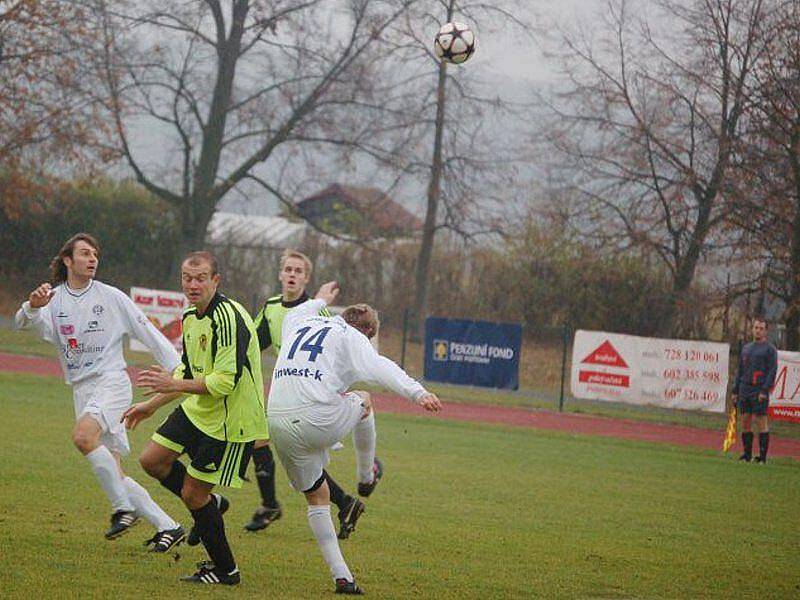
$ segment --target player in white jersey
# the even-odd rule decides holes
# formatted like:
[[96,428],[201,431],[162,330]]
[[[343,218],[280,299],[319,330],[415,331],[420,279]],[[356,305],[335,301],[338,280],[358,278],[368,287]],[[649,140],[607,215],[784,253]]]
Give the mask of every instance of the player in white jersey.
[[160,508],[141,485],[123,472],[119,459],[130,452],[126,429],[119,419],[132,402],[132,389],[123,354],[123,334],[129,334],[145,344],[159,363],[172,372],[181,361],[171,344],[122,291],[94,279],[99,260],[99,245],[92,236],[82,233],[69,238],[51,264],[53,279],[60,283],[54,288],[45,282],[34,290],[15,316],[16,328],[35,328],[44,339],[57,347],[66,383],[72,386],[76,423],[71,436],[75,446],[85,456],[112,506],[111,526],[104,536],[113,540],[126,532],[142,516],[156,526],[157,532],[148,542],[154,552],[165,552],[185,539],[184,529]]
[[319,311],[334,300],[339,291],[336,282],[329,282],[321,287],[315,299],[304,303],[285,314],[282,330],[282,344],[273,373],[267,408],[271,436],[277,453],[293,487],[305,494],[308,504],[308,522],[336,584],[336,594],[362,594],[341,554],[330,511],[330,495],[323,471],[329,460],[329,447],[361,426],[374,434],[362,436],[366,444],[356,444],[359,479],[372,477],[375,454],[374,422],[369,394],[347,392],[355,382],[377,383],[415,402],[428,411],[436,412],[441,409],[440,401],[389,359],[380,356],[368,340],[377,332],[377,319],[374,309],[364,304],[348,307],[342,316],[329,317],[319,316]]

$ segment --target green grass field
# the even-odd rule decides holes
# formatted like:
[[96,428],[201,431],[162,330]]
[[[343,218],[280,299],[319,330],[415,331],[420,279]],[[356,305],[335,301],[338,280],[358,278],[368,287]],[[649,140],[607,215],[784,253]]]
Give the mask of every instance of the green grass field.
[[[379,415],[379,453],[386,463],[386,474],[352,538],[343,543],[344,556],[370,597],[379,598],[735,598],[739,597],[789,598],[800,595],[800,513],[797,509],[800,465],[787,459],[773,461],[767,468],[742,464],[709,451],[508,428],[385,415]],[[236,590],[198,589],[176,581],[205,556],[199,548],[180,547],[181,559],[146,553],[141,542],[152,533],[148,523],[113,543],[102,539],[110,509],[86,462],[71,445],[72,403],[68,388],[56,379],[0,373],[0,556],[0,597],[127,598],[157,597],[316,598],[331,596],[332,585],[307,525],[302,498],[290,490],[281,471],[277,487],[285,509],[284,519],[257,535],[241,530],[257,500],[254,483],[228,493],[233,505],[226,517],[229,536],[244,578]],[[131,436],[134,453],[125,466],[169,512],[186,524],[188,515],[179,501],[147,477],[134,460],[159,420],[158,416]],[[349,488],[353,488],[353,455],[349,447],[333,455],[332,474]]]

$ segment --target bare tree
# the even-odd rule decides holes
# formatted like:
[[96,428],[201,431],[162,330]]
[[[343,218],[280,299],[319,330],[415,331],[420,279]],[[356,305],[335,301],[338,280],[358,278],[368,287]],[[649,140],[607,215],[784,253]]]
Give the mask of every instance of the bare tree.
[[741,155],[741,185],[746,193],[743,201],[736,206],[735,214],[738,225],[749,242],[750,259],[759,263],[765,290],[785,303],[786,347],[795,350],[800,349],[800,7],[797,2],[783,0],[775,5],[765,21],[764,58],[757,67],[750,92],[751,110],[747,135]]
[[[261,188],[287,204],[292,203],[289,180],[309,171],[308,156],[327,144],[343,150],[356,146],[373,109],[369,76],[370,49],[378,45],[388,30],[416,0],[215,0],[126,2],[122,0],[90,1],[101,41],[93,57],[102,93],[116,133],[110,145],[119,151],[138,182],[174,207],[182,223],[178,252],[202,245],[209,221],[220,201],[230,193],[246,191],[248,185]],[[155,161],[145,142],[152,137],[158,139],[162,155]],[[355,106],[361,108],[361,119],[346,109]]]
[[637,246],[656,253],[669,270],[673,286],[665,304],[660,334],[671,334],[680,329],[680,308],[689,295],[700,261],[720,241],[731,203],[737,199],[729,172],[741,136],[752,70],[764,52],[761,28],[766,10],[764,0],[663,0],[655,4],[661,10],[647,17],[635,18],[636,3],[623,0],[609,3],[601,24],[594,21],[591,33],[565,34],[562,39],[568,85],[552,105],[556,120],[548,138],[564,160],[565,172],[578,173],[567,183],[582,195],[570,214],[572,224],[600,242],[618,249]]
[[431,266],[436,235],[440,230],[447,230],[464,239],[501,231],[502,203],[512,196],[513,167],[520,154],[508,143],[514,135],[497,135],[497,131],[515,118],[520,122],[521,107],[501,98],[495,89],[486,90],[468,65],[459,67],[438,61],[432,54],[432,35],[442,24],[453,21],[462,21],[479,30],[505,29],[514,28],[519,32],[525,32],[525,22],[515,15],[522,3],[512,0],[489,2],[462,0],[436,0],[415,5],[397,42],[406,48],[404,60],[424,67],[410,70],[416,75],[409,82],[416,95],[409,106],[414,107],[414,130],[418,133],[415,146],[409,146],[418,155],[405,157],[405,170],[426,180],[423,232],[416,264],[412,330],[418,338],[422,337],[427,313]]
[[30,189],[31,183],[23,172],[36,173],[53,155],[61,165],[78,162],[102,130],[103,123],[95,118],[84,101],[71,92],[76,80],[82,76],[81,50],[88,41],[91,32],[85,27],[82,8],[64,0],[17,0],[0,3],[0,165],[4,181],[0,209],[13,212],[15,206]]

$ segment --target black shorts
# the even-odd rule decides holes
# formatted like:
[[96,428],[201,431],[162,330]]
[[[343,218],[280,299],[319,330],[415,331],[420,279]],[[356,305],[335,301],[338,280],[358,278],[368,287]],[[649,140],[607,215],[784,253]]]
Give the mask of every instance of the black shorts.
[[757,416],[766,416],[770,399],[767,397],[762,400],[760,399],[758,394],[741,397],[741,395],[738,400],[738,409],[741,414],[753,414]]
[[210,437],[195,426],[185,413],[181,406],[178,406],[159,427],[152,437],[153,441],[164,447],[181,454],[186,453],[192,460],[186,471],[194,478],[208,483],[230,487],[241,487],[248,463],[252,454],[254,442],[231,442]]

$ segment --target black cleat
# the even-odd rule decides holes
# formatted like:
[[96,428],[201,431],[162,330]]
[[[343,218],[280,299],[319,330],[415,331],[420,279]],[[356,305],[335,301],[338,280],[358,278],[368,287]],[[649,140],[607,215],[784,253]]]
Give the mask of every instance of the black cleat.
[[[224,496],[214,493],[212,495],[212,499],[216,500],[220,513],[223,514],[227,511],[230,505],[229,501]],[[189,546],[196,546],[201,542],[200,535],[195,526],[193,525],[187,537],[186,541]]]
[[381,479],[383,474],[383,469],[381,461],[375,457],[373,467],[373,479],[371,483],[358,483],[358,492],[361,497],[368,497],[373,492],[378,483]]
[[105,534],[105,538],[110,540],[118,538],[127,532],[130,528],[138,522],[138,516],[132,511],[123,511],[121,510],[114,513],[111,517],[111,525]]
[[747,462],[751,462],[751,456],[746,454],[742,454],[739,459],[741,461]]
[[241,578],[237,568],[233,573],[227,574],[220,571],[209,561],[198,563],[198,570],[193,575],[182,577],[181,581],[192,583],[205,584],[210,584],[227,585],[231,586],[240,584]]
[[281,518],[282,512],[280,505],[270,508],[262,506],[257,509],[253,515],[250,522],[245,525],[244,529],[252,532],[256,532],[266,528],[275,521]]
[[766,457],[764,457],[758,456],[754,458],[755,462],[761,464],[761,465],[765,465],[767,461]]
[[362,589],[357,585],[355,581],[348,581],[343,578],[336,579],[335,586],[335,594],[359,595],[363,595],[364,593]]
[[153,537],[144,543],[145,546],[152,544],[151,552],[160,553],[164,553],[179,545],[186,539],[186,534],[184,529],[179,525],[176,529],[158,531]]
[[365,510],[365,504],[358,499],[351,497],[346,507],[340,510],[338,514],[340,525],[340,530],[337,537],[340,539],[347,539],[355,529],[357,521]]

